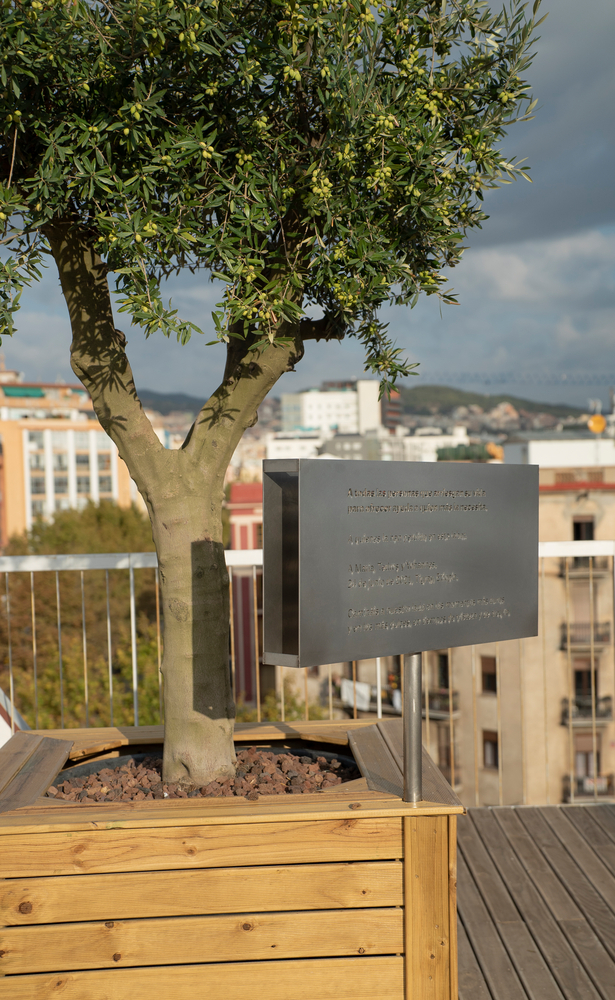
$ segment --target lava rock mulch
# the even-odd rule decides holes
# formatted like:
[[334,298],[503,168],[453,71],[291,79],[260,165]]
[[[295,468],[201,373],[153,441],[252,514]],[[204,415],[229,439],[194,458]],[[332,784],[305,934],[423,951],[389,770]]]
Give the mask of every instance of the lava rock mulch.
[[237,766],[235,779],[222,782],[214,781],[204,786],[190,789],[162,781],[162,757],[147,757],[141,762],[131,761],[115,768],[108,766],[87,777],[72,776],[61,780],[62,774],[48,790],[47,795],[58,800],[86,803],[162,799],[245,796],[250,801],[258,800],[260,796],[303,794],[322,791],[361,776],[358,769],[335,759],[296,755],[288,751],[277,753],[251,747],[237,752]]

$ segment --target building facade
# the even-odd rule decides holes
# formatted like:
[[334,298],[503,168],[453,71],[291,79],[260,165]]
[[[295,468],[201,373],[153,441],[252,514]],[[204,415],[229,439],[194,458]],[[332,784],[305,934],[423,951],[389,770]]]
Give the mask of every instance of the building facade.
[[336,432],[346,434],[361,434],[381,426],[381,408],[378,396],[380,384],[375,380],[356,380],[351,382],[325,382],[321,388],[292,394],[283,394],[281,398],[282,416],[282,428],[283,432],[318,431],[325,438]]
[[28,418],[0,422],[0,440],[2,444],[2,461],[0,490],[2,545],[14,534],[29,530],[37,517],[48,518],[58,511],[85,506],[88,501],[111,500],[122,506],[128,506],[137,499],[137,492],[114,444],[96,421]]
[[[615,800],[615,724],[613,718],[613,700],[615,696],[614,595],[613,557],[570,556],[542,557],[539,576],[539,635],[522,640],[445,650],[427,656],[447,656],[460,713],[453,722],[455,743],[461,748],[456,761],[465,804],[551,803],[596,797]],[[507,460],[515,458],[539,464],[539,541],[550,543],[614,541],[615,537],[615,454],[612,441],[583,439],[568,441],[543,439],[505,448]]]

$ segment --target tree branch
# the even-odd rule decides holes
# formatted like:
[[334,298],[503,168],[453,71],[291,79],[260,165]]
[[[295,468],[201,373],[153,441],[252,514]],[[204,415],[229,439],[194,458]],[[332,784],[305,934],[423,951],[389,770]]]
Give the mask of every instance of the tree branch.
[[126,338],[114,325],[105,264],[90,245],[83,231],[70,222],[49,224],[44,231],[57,265],[62,289],[68,308],[72,330],[71,367],[91,396],[96,414],[103,428],[115,443],[141,493],[145,496],[155,476],[155,467],[165,451],[144,412],[136,391],[132,373],[125,350]]
[[340,340],[344,338],[346,331],[338,319],[331,314],[325,314],[321,319],[315,320],[303,319],[300,324],[300,333],[302,341],[309,340],[314,340],[319,341],[323,339],[328,341],[333,339]]
[[256,422],[258,407],[283,373],[292,370],[303,355],[303,345],[297,326],[278,331],[279,335],[288,338],[289,342],[253,348],[257,337],[240,340],[232,337],[227,350],[227,360],[223,382],[203,406],[184,444],[184,448],[195,458],[224,473],[245,430]]

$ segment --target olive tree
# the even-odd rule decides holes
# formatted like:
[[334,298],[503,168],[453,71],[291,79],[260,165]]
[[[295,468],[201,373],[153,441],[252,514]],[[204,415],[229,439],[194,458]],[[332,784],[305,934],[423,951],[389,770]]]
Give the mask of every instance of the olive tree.
[[[525,172],[500,149],[506,127],[532,112],[525,81],[537,16],[517,0],[496,14],[481,0],[381,0],[372,7],[361,0],[69,0],[3,0],[0,61],[0,200],[2,332],[11,336],[20,294],[53,257],[70,317],[72,369],[90,393],[100,423],[116,444],[148,508],[159,562],[164,614],[165,780],[201,784],[233,773],[233,708],[228,669],[228,583],[222,541],[221,508],[225,470],[244,430],[254,423],[258,406],[280,377],[300,362],[307,340],[356,337],[365,346],[365,369],[379,376],[384,393],[412,369],[378,317],[382,304],[413,305],[422,291],[453,303],[441,272],[461,260],[463,234],[484,221],[483,191]],[[127,356],[125,335],[116,327],[111,302],[148,336],[161,335],[185,341],[201,331],[163,300],[164,280],[184,267],[220,284],[220,301],[213,314],[216,341],[226,344],[226,365],[221,383],[200,411],[180,451],[164,450],[141,407]]]

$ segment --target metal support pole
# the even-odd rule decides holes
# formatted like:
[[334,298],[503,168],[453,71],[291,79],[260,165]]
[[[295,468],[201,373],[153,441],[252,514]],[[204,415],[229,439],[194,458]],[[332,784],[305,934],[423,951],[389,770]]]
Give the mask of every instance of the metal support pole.
[[417,803],[422,800],[422,652],[405,655],[404,662],[404,710],[403,714],[404,724],[404,778],[403,801]]

